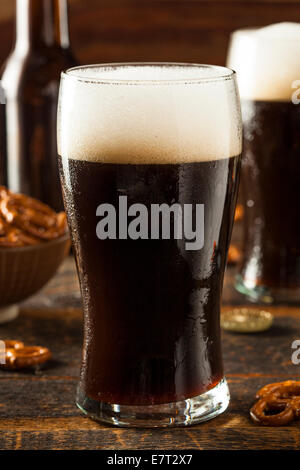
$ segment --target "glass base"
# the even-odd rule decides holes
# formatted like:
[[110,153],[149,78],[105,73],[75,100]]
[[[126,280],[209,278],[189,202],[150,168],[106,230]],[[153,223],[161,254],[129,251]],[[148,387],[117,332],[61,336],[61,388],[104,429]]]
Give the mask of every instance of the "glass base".
[[157,427],[183,426],[195,424],[212,419],[225,411],[228,406],[230,398],[229,391],[226,379],[224,378],[214,388],[198,396],[192,398],[177,402],[155,405],[142,405],[138,406],[111,404],[96,401],[86,396],[79,386],[77,392],[76,404],[83,413],[95,420],[114,425],[124,427],[146,427],[150,428]]
[[284,288],[271,288],[264,286],[253,286],[247,285],[247,282],[245,282],[241,275],[237,275],[236,280],[235,287],[237,291],[245,295],[247,299],[255,303],[266,304],[281,303],[285,303],[300,304],[300,289]]

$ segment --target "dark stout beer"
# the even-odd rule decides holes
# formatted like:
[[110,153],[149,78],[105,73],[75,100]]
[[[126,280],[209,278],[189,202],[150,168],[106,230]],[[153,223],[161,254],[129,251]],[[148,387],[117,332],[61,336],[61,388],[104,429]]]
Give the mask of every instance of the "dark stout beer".
[[[59,162],[64,200],[75,252],[84,308],[84,340],[81,378],[77,395],[77,404],[89,416],[115,424],[126,425],[156,426],[193,423],[208,419],[224,411],[228,405],[229,397],[222,361],[219,319],[222,284],[236,201],[241,149],[241,118],[233,71],[224,68],[178,64],[121,64],[75,68],[63,73],[59,104],[58,137]],[[153,215],[158,206],[162,210],[157,220]]]
[[242,169],[242,183],[245,196],[244,204],[246,213],[245,220],[245,256],[242,268],[242,274],[245,281],[249,280],[257,285],[278,288],[300,289],[300,220],[297,216],[299,212],[300,194],[300,107],[292,103],[284,102],[242,101],[242,111],[245,118],[244,155]]
[[69,45],[67,0],[17,0],[16,31],[16,42],[12,52],[2,69],[1,78],[5,93],[6,105],[1,105],[0,120],[0,184],[8,185],[12,191],[25,193],[41,200],[58,210],[62,210],[62,201],[57,162],[56,127],[57,104],[60,76],[62,70],[75,64]]
[[[222,281],[236,198],[236,182],[239,166],[239,157],[215,161],[183,164],[147,165],[106,164],[69,159],[62,174],[62,187],[76,254],[87,327],[85,337],[85,356],[81,379],[85,394],[92,399],[110,403],[141,405],[175,402],[199,395],[218,384],[223,376],[223,369],[219,334],[219,312]],[[117,207],[119,195],[128,196],[128,205],[142,203],[151,211],[151,204],[188,204],[197,202],[205,204],[205,242],[203,250],[189,251],[177,240],[99,240],[96,236],[96,210],[100,202],[107,202]],[[64,174],[68,175],[70,184],[66,184]]]
[[244,245],[244,257],[237,285],[238,289],[256,301],[300,301],[300,222],[298,217],[300,196],[300,107],[298,103],[299,92],[297,82],[300,76],[300,24],[292,23],[281,23],[263,28],[246,29],[235,32],[232,37],[228,62],[229,66],[236,70],[241,95],[244,130],[244,156],[242,166],[242,196],[244,200],[244,226],[245,230]]

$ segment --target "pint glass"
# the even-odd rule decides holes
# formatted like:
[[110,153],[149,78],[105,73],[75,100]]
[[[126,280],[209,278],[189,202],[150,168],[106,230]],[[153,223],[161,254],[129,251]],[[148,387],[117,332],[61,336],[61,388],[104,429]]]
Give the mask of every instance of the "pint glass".
[[300,24],[283,23],[262,28],[247,29],[236,31],[232,36],[228,59],[229,66],[235,69],[237,73],[241,99],[244,128],[244,150],[241,177],[244,203],[244,221],[245,225],[244,256],[242,267],[237,279],[237,289],[253,301],[269,303],[276,302],[300,302],[300,225],[299,212],[300,190],[300,108],[299,104],[300,72]]
[[225,410],[229,401],[228,389],[223,371],[219,319],[222,284],[236,201],[241,151],[241,115],[234,71],[222,67],[185,64],[110,64],[74,68],[62,74],[59,105],[58,128],[59,161],[64,200],[75,253],[84,309],[84,339],[81,375],[76,402],[82,411],[92,418],[122,426],[167,426],[192,424],[212,418]]

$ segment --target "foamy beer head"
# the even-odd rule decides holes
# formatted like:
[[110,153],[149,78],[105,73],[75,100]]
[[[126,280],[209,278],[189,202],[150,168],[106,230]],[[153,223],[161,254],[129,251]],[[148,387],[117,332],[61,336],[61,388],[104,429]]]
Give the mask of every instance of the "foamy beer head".
[[227,65],[237,72],[237,76],[240,94],[242,99],[269,101],[291,101],[293,93],[299,86],[296,81],[300,79],[300,23],[280,23],[261,28],[244,29],[238,30],[232,34],[229,51]]
[[113,65],[90,66],[72,69],[63,74],[60,95],[58,127],[58,147],[61,158],[109,163],[132,163],[136,164],[169,163],[178,163],[217,160],[239,155],[241,151],[240,107],[236,89],[235,73],[223,67],[173,64],[168,65],[156,64],[121,64]]

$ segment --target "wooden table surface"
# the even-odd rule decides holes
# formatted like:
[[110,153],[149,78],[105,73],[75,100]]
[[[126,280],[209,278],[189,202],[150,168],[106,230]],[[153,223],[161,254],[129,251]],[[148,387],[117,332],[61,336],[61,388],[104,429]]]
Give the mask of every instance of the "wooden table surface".
[[[0,339],[21,339],[30,344],[39,344],[51,348],[54,360],[43,370],[32,372],[0,372],[0,449],[183,449],[300,449],[300,421],[282,428],[260,427],[249,420],[249,411],[257,389],[267,383],[300,378],[300,365],[293,365],[291,361],[291,344],[296,339],[300,339],[300,308],[283,306],[269,308],[275,315],[275,325],[265,333],[247,335],[223,333],[223,350],[226,373],[231,393],[230,406],[225,413],[210,421],[194,427],[155,430],[121,429],[99,424],[82,415],[73,402],[78,379],[81,353],[82,325],[81,304],[73,258],[69,257],[63,265],[54,279],[38,294],[22,305],[20,317],[12,323],[0,326]],[[223,311],[234,305],[241,305],[245,300],[232,289],[234,271],[231,267],[227,272],[223,300]]]

